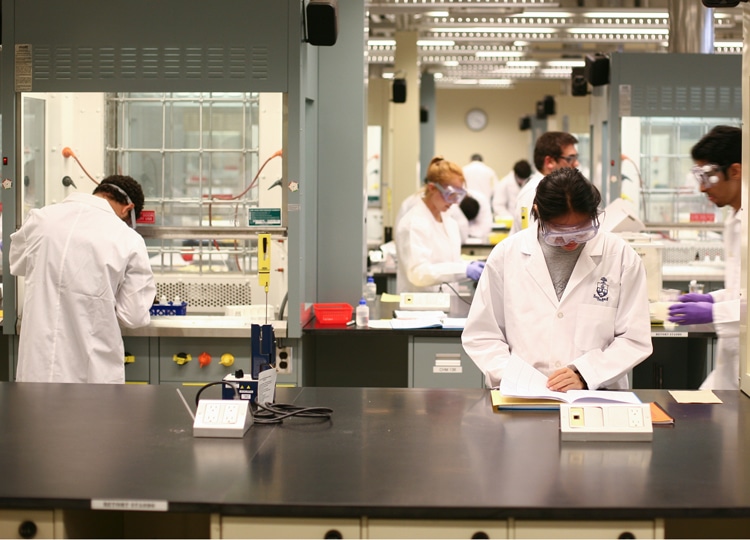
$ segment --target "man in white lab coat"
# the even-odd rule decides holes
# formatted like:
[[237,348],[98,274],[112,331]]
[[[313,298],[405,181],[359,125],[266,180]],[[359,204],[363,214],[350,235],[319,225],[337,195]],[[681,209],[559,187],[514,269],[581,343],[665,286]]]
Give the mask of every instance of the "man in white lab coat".
[[514,355],[548,376],[547,387],[555,392],[579,389],[629,388],[627,372],[651,354],[652,346],[646,275],[641,259],[631,247],[617,235],[598,230],[599,191],[576,169],[564,168],[547,175],[538,186],[532,210],[537,220],[526,229],[502,241],[492,250],[478,284],[462,337],[463,348],[484,374],[486,385],[498,387],[510,357]]
[[25,286],[16,381],[23,382],[124,383],[124,349],[119,324],[131,328],[150,324],[149,309],[155,298],[156,290],[144,240],[133,228],[143,206],[144,196],[140,186],[132,177],[115,175],[103,179],[91,195],[79,192],[72,193],[63,202],[31,211],[20,229],[12,234],[9,258],[11,274],[25,278]]
[[577,138],[567,132],[546,132],[536,140],[534,152],[534,164],[537,170],[520,190],[516,199],[515,208],[513,215],[513,222],[510,232],[511,236],[523,228],[522,217],[523,209],[526,209],[527,219],[531,220],[530,214],[537,187],[541,179],[556,169],[569,167],[574,168],[579,166],[578,154],[575,146],[578,142]]
[[530,163],[523,159],[516,162],[510,172],[504,177],[499,182],[495,187],[492,199],[492,208],[495,218],[512,219],[515,211],[515,206],[518,195],[521,189],[531,177],[532,173],[532,169]]
[[693,173],[698,181],[700,189],[717,207],[731,206],[731,213],[725,220],[723,237],[725,269],[724,289],[705,294],[690,293],[680,296],[680,302],[670,306],[669,320],[683,325],[712,323],[718,336],[715,360],[715,367],[702,384],[700,389],[739,389],[739,343],[741,247],[742,133],[740,128],[728,126],[716,126],[692,148],[691,155],[695,163]]
[[488,200],[492,199],[494,188],[498,181],[497,176],[494,170],[483,162],[483,157],[479,154],[473,154],[471,157],[471,162],[462,168],[467,188],[473,191],[482,193]]

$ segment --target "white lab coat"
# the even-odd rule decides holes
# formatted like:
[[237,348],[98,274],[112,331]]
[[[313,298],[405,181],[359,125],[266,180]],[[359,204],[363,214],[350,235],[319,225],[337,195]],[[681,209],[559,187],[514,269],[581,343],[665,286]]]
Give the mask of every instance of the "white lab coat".
[[537,187],[544,177],[541,173],[535,172],[520,190],[517,196],[515,204],[515,209],[513,213],[513,223],[509,234],[512,235],[521,230],[522,230],[521,215],[521,208],[526,206],[528,213],[528,224],[531,225],[534,220],[531,216],[531,211],[535,197]]
[[483,373],[487,386],[498,387],[509,357],[513,353],[546,375],[571,364],[575,365],[591,389],[629,387],[627,372],[651,354],[652,346],[646,275],[641,259],[632,248],[615,234],[600,232],[584,246],[562,297],[558,301],[537,235],[537,226],[530,225],[528,229],[506,239],[493,248],[478,284],[462,336],[463,347]]
[[73,193],[60,203],[32,210],[21,228],[11,235],[10,268],[12,275],[25,277],[25,289],[16,380],[30,382],[65,382],[124,383],[124,348],[118,321],[125,327],[140,327],[150,323],[149,309],[155,299],[156,289],[143,238],[119,219],[106,199],[83,193]]
[[469,189],[481,192],[488,200],[492,199],[494,188],[498,181],[495,171],[490,167],[481,161],[473,161],[462,167],[462,170],[467,187]]
[[485,243],[489,242],[489,236],[492,230],[493,217],[490,202],[481,192],[469,189],[467,193],[478,202],[479,208],[477,216],[473,220],[469,221],[460,206],[456,204],[451,205],[446,212],[449,215],[458,223],[461,236],[461,240],[462,244],[480,241],[481,243]]
[[718,337],[714,368],[699,388],[717,390],[739,389],[739,344],[741,245],[741,220],[740,211],[727,218],[724,225],[724,232],[725,288],[721,290],[710,293],[714,299],[713,310],[713,324]]
[[398,256],[397,285],[397,292],[439,291],[442,282],[448,282],[457,290],[457,281],[466,278],[466,269],[469,263],[461,259],[461,240],[458,225],[446,212],[442,214],[442,223],[436,220],[427,206],[423,201],[419,201],[399,220],[396,230],[396,244]]
[[522,186],[519,186],[515,176],[515,172],[512,170],[496,184],[493,194],[492,201],[492,209],[494,216],[505,219],[512,218],[515,212],[515,205],[517,198]]

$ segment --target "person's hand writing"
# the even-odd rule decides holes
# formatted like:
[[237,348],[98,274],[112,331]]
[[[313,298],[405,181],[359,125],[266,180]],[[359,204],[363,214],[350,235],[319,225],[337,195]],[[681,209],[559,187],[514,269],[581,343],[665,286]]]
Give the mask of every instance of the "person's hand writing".
[[708,302],[689,302],[685,303],[677,303],[669,306],[669,321],[675,323],[682,325],[701,324],[713,322],[713,304]]
[[569,390],[580,390],[585,389],[584,383],[578,374],[568,367],[565,367],[557,370],[550,375],[547,382],[547,389],[554,391],[565,392]]
[[485,261],[473,261],[467,266],[466,275],[467,277],[473,280],[478,281],[485,266]]

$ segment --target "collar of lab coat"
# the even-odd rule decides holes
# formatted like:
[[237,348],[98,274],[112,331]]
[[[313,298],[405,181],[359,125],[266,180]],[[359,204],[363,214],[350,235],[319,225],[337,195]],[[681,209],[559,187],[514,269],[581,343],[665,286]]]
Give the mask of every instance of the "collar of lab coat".
[[604,238],[605,232],[599,231],[596,236],[585,244],[572,273],[561,299],[558,301],[542,249],[537,238],[539,225],[535,222],[525,230],[518,233],[523,235],[520,247],[521,252],[529,257],[525,264],[527,271],[552,303],[556,305],[564,301],[570,291],[574,290],[577,285],[593,272],[601,258],[604,247]]
[[110,204],[105,198],[94,195],[81,192],[73,192],[64,199],[62,203],[73,202],[80,203],[89,205],[104,211],[110,212],[117,217],[114,210]]

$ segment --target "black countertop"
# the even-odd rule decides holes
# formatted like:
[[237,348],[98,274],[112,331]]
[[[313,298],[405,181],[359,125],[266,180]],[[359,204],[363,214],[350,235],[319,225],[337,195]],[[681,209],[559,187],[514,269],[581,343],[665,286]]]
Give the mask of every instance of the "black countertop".
[[[677,404],[666,391],[637,391],[644,401],[657,400],[676,420],[675,427],[655,427],[653,442],[615,443],[564,443],[559,440],[559,418],[556,412],[492,412],[487,390],[331,388],[279,388],[276,401],[334,408],[330,423],[288,418],[281,426],[254,425],[242,440],[192,438],[192,422],[172,385],[87,385],[0,383],[0,508],[90,508],[92,500],[166,501],[175,512],[219,512],[226,515],[480,519],[647,519],[657,517],[750,517],[750,398],[738,392],[717,392],[724,405]],[[196,388],[182,389],[191,404]]]

